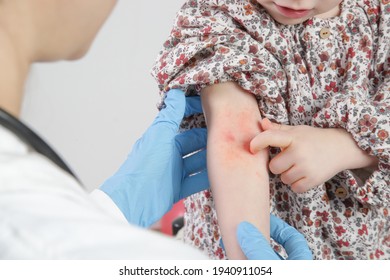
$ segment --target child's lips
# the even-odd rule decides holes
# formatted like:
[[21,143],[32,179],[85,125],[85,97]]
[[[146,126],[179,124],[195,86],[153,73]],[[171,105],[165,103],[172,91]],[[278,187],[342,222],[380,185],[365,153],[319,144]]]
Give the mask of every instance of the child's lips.
[[308,9],[297,10],[282,6],[279,5],[275,3],[275,5],[279,12],[283,15],[289,18],[297,19],[300,18],[307,16],[310,12],[312,10]]

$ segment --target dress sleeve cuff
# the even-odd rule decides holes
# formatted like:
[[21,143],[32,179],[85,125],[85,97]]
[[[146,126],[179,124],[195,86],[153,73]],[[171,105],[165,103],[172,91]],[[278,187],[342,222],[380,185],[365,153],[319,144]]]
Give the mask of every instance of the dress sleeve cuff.
[[315,114],[312,120],[312,125],[316,127],[329,128],[343,128],[351,134],[359,147],[366,152],[380,160],[377,168],[365,182],[359,184],[358,182],[349,182],[350,189],[361,203],[366,204],[380,206],[390,206],[390,165],[389,161],[390,157],[390,126],[388,114],[389,106],[386,102],[376,102],[363,97],[362,90],[351,89],[347,94],[341,93],[330,98],[324,108]]
[[375,156],[380,159],[381,168],[389,170],[390,132],[390,124],[388,116],[389,108],[389,104],[372,101],[361,97],[363,95],[359,92],[348,93],[350,94],[339,94],[330,98],[324,108],[315,114],[312,120],[312,125],[316,127],[329,128],[343,128],[351,134],[359,147],[371,155]]

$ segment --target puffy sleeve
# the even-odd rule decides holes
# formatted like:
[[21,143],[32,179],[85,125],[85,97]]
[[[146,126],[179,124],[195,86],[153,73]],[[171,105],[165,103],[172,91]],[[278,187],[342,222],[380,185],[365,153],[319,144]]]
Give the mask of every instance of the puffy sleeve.
[[378,167],[362,185],[359,185],[354,182],[351,183],[351,189],[358,199],[363,203],[382,206],[390,206],[390,54],[390,2],[382,0],[365,0],[360,4],[363,5],[370,22],[373,33],[374,53],[373,51],[374,69],[369,75],[371,86],[351,86],[334,96],[328,99],[326,106],[313,117],[312,124],[318,127],[337,127],[346,129],[353,137],[360,148],[380,160]]
[[377,170],[365,181],[363,185],[359,185],[355,182],[351,182],[351,190],[362,203],[366,203],[383,206],[390,205],[390,135],[390,83],[381,87],[387,97],[379,101],[371,100],[361,94],[358,89],[349,89],[356,94],[339,94],[328,100],[327,105],[319,112],[314,116],[313,125],[319,127],[345,128],[351,134],[360,148],[371,155],[376,156],[379,160],[379,164]]
[[272,48],[270,43],[280,38],[280,34],[273,34],[269,26],[275,23],[259,11],[260,6],[254,1],[191,0],[186,2],[177,15],[174,26],[168,39],[165,43],[156,63],[152,70],[152,74],[156,80],[162,93],[174,88],[179,88],[187,92],[195,88],[197,92],[209,85],[231,81],[237,82],[242,88],[256,95],[263,106],[268,107],[263,111],[269,111],[270,106],[276,112],[282,110],[279,106],[284,107],[281,92],[286,85],[286,77],[281,65]]

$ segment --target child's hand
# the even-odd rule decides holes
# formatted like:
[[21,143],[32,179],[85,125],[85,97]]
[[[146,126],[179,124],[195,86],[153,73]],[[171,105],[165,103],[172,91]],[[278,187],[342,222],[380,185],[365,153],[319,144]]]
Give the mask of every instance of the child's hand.
[[338,129],[330,128],[326,129],[313,127],[304,125],[294,126],[283,125],[271,123],[268,119],[262,119],[261,124],[264,131],[256,136],[250,143],[250,149],[253,154],[269,146],[281,148],[281,153],[271,160],[269,164],[270,171],[275,174],[280,174],[282,182],[291,186],[292,190],[299,193],[304,192],[327,181],[342,170],[365,167],[373,164],[373,159],[358,148],[351,135],[343,129]]

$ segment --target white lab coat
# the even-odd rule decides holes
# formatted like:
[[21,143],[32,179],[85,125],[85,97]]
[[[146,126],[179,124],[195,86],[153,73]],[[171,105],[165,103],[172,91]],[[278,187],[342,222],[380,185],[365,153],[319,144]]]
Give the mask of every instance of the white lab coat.
[[186,245],[179,241],[148,230],[129,225],[122,214],[113,202],[102,191],[95,191],[90,195],[85,192],[76,181],[45,157],[31,150],[8,130],[0,126],[0,259],[206,259],[205,255],[199,251]]

